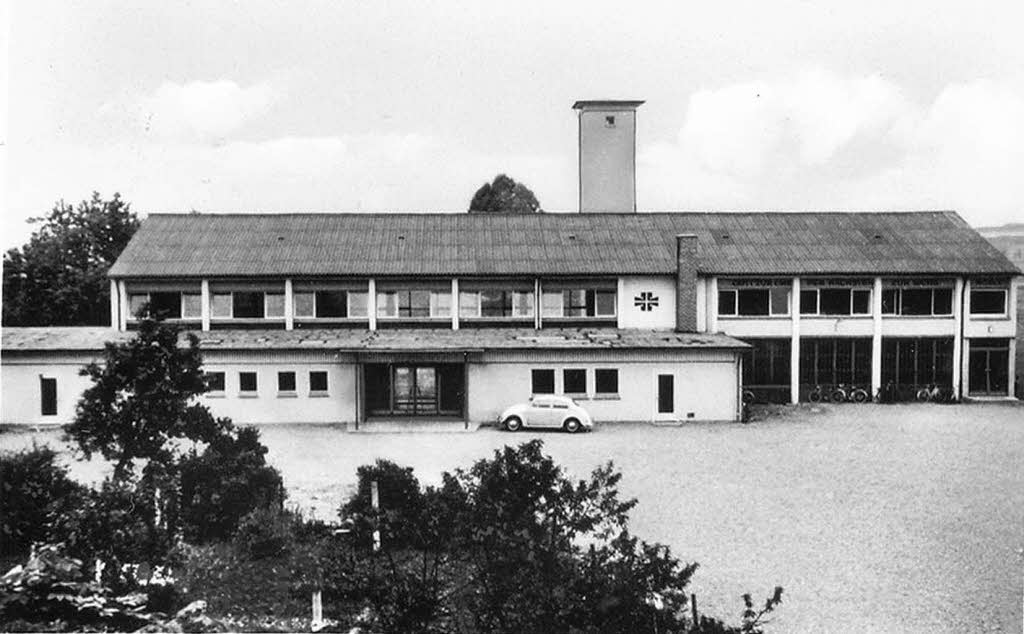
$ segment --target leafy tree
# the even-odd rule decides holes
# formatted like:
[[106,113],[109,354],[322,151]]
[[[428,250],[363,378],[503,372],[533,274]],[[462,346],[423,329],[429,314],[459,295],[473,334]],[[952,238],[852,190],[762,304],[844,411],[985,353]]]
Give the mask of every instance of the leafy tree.
[[197,336],[189,333],[186,347],[179,347],[179,328],[147,318],[141,322],[137,336],[125,342],[106,344],[102,360],[88,365],[80,372],[94,382],[84,393],[77,406],[75,419],[64,427],[66,437],[75,442],[87,459],[96,451],[114,463],[114,480],[125,480],[134,473],[134,460],[140,459],[166,467],[172,465],[175,457],[172,440],[183,439],[209,443],[224,434],[231,424],[229,419],[215,419],[206,407],[192,401],[207,390]]
[[[610,463],[593,471],[589,478],[573,481],[542,450],[542,442],[535,440],[516,447],[506,447],[468,469],[444,474],[441,487],[420,488],[411,471],[385,461],[359,469],[358,491],[342,509],[343,518],[355,520],[345,545],[329,548],[320,564],[325,598],[340,604],[372,606],[370,628],[386,631],[587,632],[644,631],[710,633],[759,632],[765,616],[781,601],[781,588],[761,611],[754,611],[752,600],[746,597],[742,625],[737,628],[705,616],[694,622],[688,613],[686,587],[697,566],[680,562],[665,545],[646,543],[627,531],[628,515],[637,500],[620,498],[618,487],[621,476]],[[368,506],[369,479],[379,481],[381,510],[375,511]],[[382,533],[382,548],[374,552],[371,534],[376,529]]]
[[108,270],[138,228],[139,220],[116,192],[110,200],[103,200],[98,192],[89,200],[82,200],[76,208],[60,200],[46,217],[31,218],[29,222],[40,225],[23,247],[9,250],[3,257],[3,298],[2,321],[5,326],[57,326],[110,324]]
[[498,174],[492,183],[486,183],[477,190],[473,197],[469,207],[469,213],[498,212],[524,214],[543,212],[534,193],[524,185],[503,174]]

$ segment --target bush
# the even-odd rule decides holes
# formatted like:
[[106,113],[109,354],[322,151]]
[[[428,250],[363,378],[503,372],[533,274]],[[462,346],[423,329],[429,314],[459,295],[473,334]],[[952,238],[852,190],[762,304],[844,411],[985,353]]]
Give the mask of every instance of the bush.
[[65,468],[57,463],[57,453],[48,447],[34,447],[14,453],[0,453],[0,498],[3,502],[0,542],[0,552],[4,556],[22,556],[27,554],[32,543],[46,540],[55,519],[64,513],[67,506],[84,494],[86,488],[70,479]]
[[179,463],[181,504],[180,519],[186,540],[196,544],[229,539],[238,528],[243,517],[257,509],[282,508],[284,497],[283,481],[278,471],[266,463],[267,448],[260,442],[258,429],[249,427],[230,431],[217,438],[200,455],[194,451]]
[[112,581],[120,578],[121,566],[144,563],[150,566],[168,564],[174,543],[174,534],[168,523],[158,520],[154,499],[153,487],[145,483],[117,481],[107,479],[98,491],[88,491],[55,522],[51,537],[66,543],[69,554],[89,562],[99,559],[108,564],[104,578]]
[[[424,508],[424,497],[419,484],[411,468],[400,466],[388,460],[377,460],[375,464],[359,466],[357,470],[357,489],[352,498],[340,508],[339,515],[343,521],[349,520],[353,521],[354,537],[367,543],[375,527],[379,529],[389,545],[400,547],[417,543],[420,535],[419,529]],[[380,509],[375,511],[372,507],[371,484],[375,480],[378,484]]]
[[255,560],[283,555],[290,551],[293,540],[293,532],[297,521],[287,512],[282,510],[270,508],[257,508],[248,514],[241,520],[234,539],[235,544],[245,553]]

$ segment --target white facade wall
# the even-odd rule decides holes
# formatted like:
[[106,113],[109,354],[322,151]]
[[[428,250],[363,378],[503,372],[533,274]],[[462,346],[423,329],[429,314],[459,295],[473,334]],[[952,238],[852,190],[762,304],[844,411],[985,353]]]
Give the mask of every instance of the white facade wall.
[[[4,354],[0,380],[2,391],[0,398],[0,424],[50,425],[65,424],[73,421],[76,406],[82,394],[91,384],[90,378],[79,376],[79,371],[97,356],[90,353],[63,353],[59,354],[42,354],[15,358]],[[42,415],[41,388],[40,378],[55,378],[57,386],[57,415]]]
[[[531,373],[533,369],[551,369],[555,371],[555,393],[563,394],[563,371],[567,369],[585,369],[587,376],[587,396],[572,395],[591,415],[596,422],[657,421],[736,421],[739,413],[738,353],[731,351],[685,351],[670,354],[650,354],[648,360],[640,360],[637,355],[630,355],[628,360],[607,355],[603,357],[575,355],[570,359],[552,356],[488,361],[469,364],[469,419],[474,422],[494,422],[506,407],[528,400],[531,395]],[[657,377],[660,373],[674,375],[674,413],[657,414]],[[598,396],[595,389],[595,369],[618,369],[619,391],[617,397]]]
[[[676,279],[671,276],[623,276],[619,278],[618,307],[618,328],[661,329],[671,330],[675,328],[676,292]],[[648,298],[655,300],[658,304],[654,307]],[[639,299],[642,305],[636,305]],[[650,310],[644,310],[645,306]]]

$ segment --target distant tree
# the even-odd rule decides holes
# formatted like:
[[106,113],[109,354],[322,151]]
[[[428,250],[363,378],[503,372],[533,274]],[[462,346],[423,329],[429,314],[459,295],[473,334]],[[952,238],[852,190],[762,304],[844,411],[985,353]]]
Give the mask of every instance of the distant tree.
[[503,174],[498,174],[492,183],[486,183],[476,191],[468,209],[470,213],[500,212],[525,214],[542,212],[540,204],[532,191],[524,185]]
[[179,347],[179,332],[176,327],[150,319],[141,321],[137,336],[127,342],[107,343],[101,361],[91,363],[80,372],[93,380],[78,403],[74,420],[63,427],[66,435],[88,459],[96,451],[114,463],[114,480],[125,480],[134,474],[134,460],[140,459],[163,466],[172,466],[175,458],[173,442],[177,438],[209,443],[219,439],[232,425],[229,419],[215,419],[205,406],[194,402],[194,398],[207,391],[198,339],[189,333],[187,347]]
[[138,218],[116,192],[110,200],[104,200],[95,192],[90,200],[82,200],[76,208],[60,200],[47,216],[34,218],[28,221],[39,225],[26,245],[9,250],[3,256],[3,296],[2,323],[7,326],[69,326],[110,324],[108,269],[124,248],[138,227]]

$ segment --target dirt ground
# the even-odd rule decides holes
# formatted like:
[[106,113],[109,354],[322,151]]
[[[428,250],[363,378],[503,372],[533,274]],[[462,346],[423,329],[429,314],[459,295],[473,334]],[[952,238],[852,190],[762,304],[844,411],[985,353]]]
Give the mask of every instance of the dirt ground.
[[[623,471],[622,493],[640,499],[632,517],[632,530],[646,539],[667,543],[682,559],[701,563],[692,586],[702,610],[738,622],[742,592],[765,597],[777,583],[785,588],[784,602],[770,628],[772,632],[1020,631],[1024,568],[1024,406],[1015,404],[909,405],[827,405],[761,409],[752,424],[694,424],[677,427],[607,424],[590,434],[540,433],[547,451],[572,473],[582,475],[609,459]],[[531,438],[535,432],[512,434],[486,428],[474,433],[348,434],[335,426],[263,426],[270,461],[283,471],[292,504],[320,518],[330,518],[353,486],[356,467],[382,456],[413,467],[423,482],[438,483],[441,471],[468,465],[501,445]],[[0,433],[0,449],[21,448],[35,441],[59,444],[57,432]],[[77,476],[87,481],[102,477],[103,465],[72,463]]]

